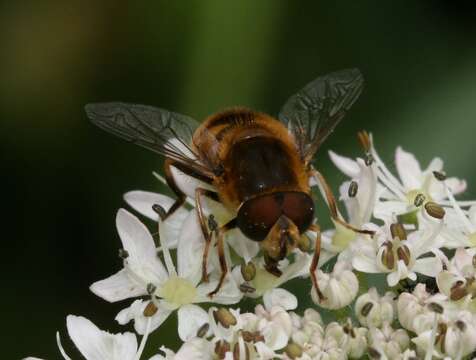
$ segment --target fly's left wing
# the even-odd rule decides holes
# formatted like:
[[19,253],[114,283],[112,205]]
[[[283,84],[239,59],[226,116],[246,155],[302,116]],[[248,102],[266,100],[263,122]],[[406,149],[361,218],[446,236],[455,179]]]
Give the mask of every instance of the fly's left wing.
[[190,146],[194,132],[199,125],[197,121],[187,116],[162,109],[149,106],[116,102],[94,103],[86,105],[85,109],[88,116],[95,125],[117,136],[185,165],[203,175],[212,176],[211,168],[196,154]]
[[279,118],[294,136],[302,159],[308,164],[318,149],[355,102],[363,90],[364,80],[362,75],[358,69],[346,69],[317,78],[297,93],[289,98],[279,113]]

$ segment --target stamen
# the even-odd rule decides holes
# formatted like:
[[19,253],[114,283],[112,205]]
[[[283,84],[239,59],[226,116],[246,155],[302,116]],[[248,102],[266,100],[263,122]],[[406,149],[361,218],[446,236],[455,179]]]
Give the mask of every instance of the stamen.
[[169,276],[177,276],[177,274],[168,246],[167,242],[162,240],[166,238],[163,230],[164,226],[169,226],[163,222],[160,217],[158,222],[159,230],[159,242],[162,248],[163,256],[164,256],[164,260]]
[[150,283],[148,283],[146,288],[147,292],[149,295],[153,295],[156,292],[157,288],[154,284]]
[[445,210],[441,206],[434,202],[430,202],[432,201],[425,203],[425,206],[424,206],[427,213],[434,218],[442,220],[445,215]]
[[419,207],[423,204],[426,199],[425,195],[421,194],[423,193],[418,193],[420,194],[417,194],[414,200],[414,203],[415,207]]
[[409,248],[405,245],[403,245],[397,248],[397,254],[398,260],[403,260],[406,266],[409,266],[411,257],[411,254]]
[[348,196],[352,198],[356,196],[357,195],[358,187],[358,183],[355,181],[351,181],[351,182],[348,189]]
[[374,348],[369,346],[368,349],[368,354],[370,359],[381,359],[381,355],[379,351],[378,350]]
[[158,309],[158,308],[153,301],[150,301],[145,308],[143,312],[143,315],[146,317],[151,317],[155,315],[157,313]]
[[361,311],[361,315],[365,317],[367,317],[373,307],[374,306],[372,302],[368,302],[362,307]]
[[404,226],[400,223],[394,223],[390,225],[390,229],[392,237],[392,239],[398,238],[398,239],[402,240],[406,240],[407,238],[406,230],[405,230]]
[[371,147],[371,152],[375,160],[378,167],[381,171],[384,176],[383,177],[387,179],[391,183],[394,188],[395,189],[391,189],[393,188],[387,185],[388,188],[392,190],[392,192],[397,193],[395,194],[401,198],[399,199],[404,199],[405,197],[405,190],[399,181],[387,168],[379,156],[377,152],[374,147]]
[[433,170],[433,174],[436,179],[440,181],[445,181],[446,179],[447,178],[445,173],[444,172],[434,171]]
[[61,354],[65,360],[71,360],[71,359],[66,353],[61,343],[60,335],[59,332],[56,332],[56,339],[57,345]]
[[240,270],[244,280],[246,281],[250,281],[254,279],[256,275],[256,267],[253,262],[249,262],[245,265],[246,264],[241,265],[241,266]]
[[244,293],[253,293],[257,290],[254,287],[249,284],[245,282],[245,283],[240,284],[239,287],[240,291]]
[[201,338],[205,337],[210,327],[209,323],[204,323],[197,331],[197,337]]
[[222,325],[223,327],[228,329],[231,326],[233,326],[237,324],[237,320],[233,314],[227,309],[223,307],[220,308],[213,312],[213,316],[215,320],[216,321]]
[[151,322],[151,317],[148,317],[146,327],[145,332],[141,340],[141,342],[139,346],[139,348],[134,359],[135,360],[140,360],[140,358],[144,349],[150,332]]

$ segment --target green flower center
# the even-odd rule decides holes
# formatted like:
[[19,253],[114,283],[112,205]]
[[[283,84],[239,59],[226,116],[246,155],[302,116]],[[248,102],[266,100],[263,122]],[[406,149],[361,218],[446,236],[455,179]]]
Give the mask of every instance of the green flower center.
[[192,303],[196,296],[196,289],[194,285],[189,281],[183,278],[173,276],[168,279],[164,284],[159,291],[159,296],[168,302],[180,306]]

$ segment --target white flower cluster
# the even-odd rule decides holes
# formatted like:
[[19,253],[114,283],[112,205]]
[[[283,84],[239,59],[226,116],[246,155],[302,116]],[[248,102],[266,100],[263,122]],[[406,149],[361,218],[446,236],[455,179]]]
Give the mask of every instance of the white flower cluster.
[[[136,333],[143,336],[139,344],[134,333],[112,334],[100,330],[86,318],[69,315],[67,319],[68,334],[81,354],[88,360],[139,360],[149,337],[176,310],[178,319],[177,334],[184,344],[175,352],[164,347],[151,359],[241,359],[451,359],[471,359],[476,349],[476,201],[457,201],[454,196],[466,190],[466,182],[444,175],[442,159],[435,158],[424,171],[413,155],[397,148],[395,160],[398,178],[387,168],[374,148],[371,136],[362,132],[360,136],[366,152],[364,157],[354,160],[330,152],[331,161],[350,179],[340,186],[340,198],[346,209],[346,221],[356,228],[373,231],[374,235],[355,232],[335,221],[334,227],[322,233],[322,250],[316,274],[322,296],[318,297],[315,290],[307,285],[316,308],[294,313],[300,299],[280,286],[292,279],[309,277],[315,233],[309,230],[304,236],[308,239],[308,249],[295,249],[289,257],[279,263],[280,277],[268,272],[258,243],[248,239],[237,229],[227,232],[225,242],[225,256],[229,271],[221,288],[213,297],[208,296],[217,286],[220,275],[220,263],[212,243],[207,265],[208,282],[202,279],[202,255],[206,245],[193,202],[196,187],[210,187],[174,169],[174,177],[181,190],[188,196],[187,203],[165,220],[159,215],[171,207],[174,199],[161,194],[134,190],[124,195],[125,200],[135,211],[156,222],[158,227],[151,231],[135,216],[124,208],[117,211],[116,224],[122,244],[119,254],[123,261],[123,268],[109,277],[91,284],[91,292],[109,302],[135,299],[116,315],[116,321],[123,325],[132,322]],[[205,216],[212,215],[219,225],[227,223],[232,215],[218,202],[208,200],[204,204]],[[245,297],[254,298],[257,302],[254,312],[241,313],[238,303]],[[385,280],[378,290],[367,285],[380,279],[370,274],[384,274]],[[335,317],[326,325],[318,313],[323,309]],[[63,349],[58,333],[58,346],[64,359],[70,359]],[[206,312],[202,303],[214,303]]]

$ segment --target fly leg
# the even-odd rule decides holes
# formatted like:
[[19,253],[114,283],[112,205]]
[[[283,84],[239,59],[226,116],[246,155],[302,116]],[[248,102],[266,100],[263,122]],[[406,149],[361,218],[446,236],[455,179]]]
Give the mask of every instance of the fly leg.
[[356,228],[342,219],[339,213],[334,195],[330,187],[324,177],[321,173],[314,169],[311,172],[311,173],[317,181],[319,189],[321,193],[325,199],[329,209],[331,217],[334,221],[355,232],[370,235],[374,235],[374,231],[369,230],[365,230]]
[[211,298],[220,290],[222,286],[226,276],[228,272],[228,268],[226,262],[224,247],[224,236],[227,231],[232,229],[236,227],[236,218],[224,225],[215,230],[215,233],[217,237],[217,247],[218,253],[221,272],[220,276],[219,281],[216,288],[211,292],[207,295]]
[[219,201],[218,195],[213,191],[201,188],[197,188],[195,191],[195,202],[197,214],[201,228],[201,230],[205,240],[205,246],[203,255],[202,260],[202,281],[208,282],[208,273],[207,268],[208,256],[211,243],[212,239],[212,233],[217,230],[218,226],[212,214],[207,220],[205,213],[204,215],[202,200],[202,196],[206,196],[216,201]]
[[183,205],[186,199],[186,196],[178,186],[173,176],[171,167],[175,167],[184,173],[190,176],[198,179],[207,183],[212,183],[213,179],[207,176],[200,173],[196,170],[174,160],[166,158],[164,164],[164,172],[166,183],[177,196],[177,198],[175,201],[165,214],[163,221],[175,212],[175,211]]
[[321,245],[321,233],[320,226],[316,224],[312,224],[309,229],[310,230],[316,232],[316,236],[314,252],[312,261],[310,267],[310,273],[312,284],[316,291],[319,301],[325,300],[325,297],[322,293],[318,285],[318,280],[317,280],[316,272],[318,265],[320,255]]

